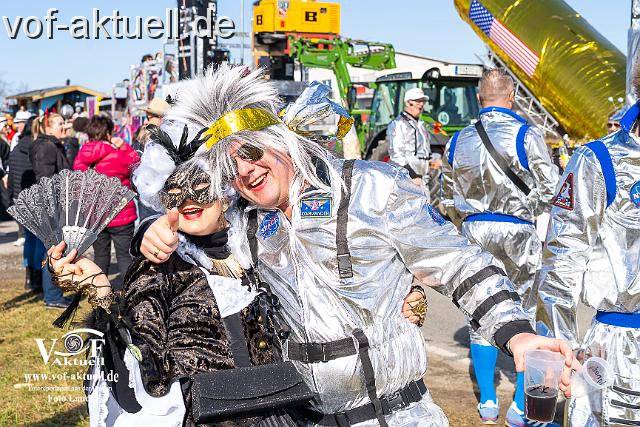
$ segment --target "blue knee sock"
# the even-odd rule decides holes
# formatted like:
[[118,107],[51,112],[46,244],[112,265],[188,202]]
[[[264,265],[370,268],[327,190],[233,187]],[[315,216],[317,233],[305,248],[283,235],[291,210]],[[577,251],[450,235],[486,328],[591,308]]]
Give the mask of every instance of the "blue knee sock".
[[516,405],[519,410],[524,411],[524,373],[520,372],[521,373],[517,373],[515,394],[514,397],[514,401]]
[[489,400],[497,401],[496,392],[494,384],[494,378],[495,368],[498,351],[497,347],[489,346],[485,346],[477,344],[471,344],[471,355],[474,369],[480,393],[480,401],[485,402]]

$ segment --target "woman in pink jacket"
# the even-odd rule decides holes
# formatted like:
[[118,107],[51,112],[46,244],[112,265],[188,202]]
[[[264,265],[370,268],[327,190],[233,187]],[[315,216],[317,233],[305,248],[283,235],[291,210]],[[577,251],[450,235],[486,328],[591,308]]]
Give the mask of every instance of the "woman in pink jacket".
[[[82,146],[78,153],[73,166],[74,170],[86,170],[92,167],[98,172],[111,177],[116,177],[126,186],[131,188],[131,172],[133,168],[139,161],[139,157],[132,147],[119,138],[112,138],[114,124],[110,118],[102,116],[94,116],[90,121],[87,128],[89,141]],[[134,230],[134,222],[137,217],[135,204],[132,200],[127,205],[98,236],[93,246],[94,252],[94,261],[104,272],[108,272],[110,264],[111,242],[114,244],[119,272],[119,276],[115,283],[117,288],[121,287],[122,279],[132,260],[129,250]]]

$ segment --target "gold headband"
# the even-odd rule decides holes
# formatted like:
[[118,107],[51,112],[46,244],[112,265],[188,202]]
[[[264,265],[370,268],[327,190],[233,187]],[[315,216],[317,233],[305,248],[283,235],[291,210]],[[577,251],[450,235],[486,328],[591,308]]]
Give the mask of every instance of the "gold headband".
[[220,117],[202,136],[205,137],[210,136],[206,143],[207,149],[210,149],[219,141],[233,134],[243,130],[252,130],[256,131],[281,122],[269,112],[265,110],[256,108],[243,109],[231,111]]

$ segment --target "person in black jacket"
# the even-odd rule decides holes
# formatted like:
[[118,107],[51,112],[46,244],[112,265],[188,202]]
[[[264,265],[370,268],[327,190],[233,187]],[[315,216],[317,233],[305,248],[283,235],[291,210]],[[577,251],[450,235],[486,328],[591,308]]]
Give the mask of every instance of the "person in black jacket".
[[[28,188],[36,182],[35,174],[33,168],[30,158],[30,154],[33,146],[33,139],[31,131],[33,119],[29,119],[26,124],[17,144],[11,152],[8,160],[9,170],[9,175],[8,190],[9,198],[12,204],[22,190]],[[30,231],[24,229],[24,239],[23,254],[25,269],[25,289],[30,289],[37,293],[43,292],[42,283],[42,275],[41,262],[44,256],[44,247]]]
[[[34,140],[32,149],[30,154],[30,158],[35,176],[36,182],[45,177],[50,177],[64,169],[70,169],[71,166],[65,154],[65,150],[61,140],[65,133],[63,116],[53,113],[47,116],[43,116],[37,119],[33,128],[33,134]],[[44,292],[44,303],[46,307],[55,308],[64,308],[69,305],[70,299],[65,297],[60,289],[53,285],[50,274],[45,267],[42,271],[42,284]],[[43,244],[39,242],[40,248],[44,253],[45,249]]]
[[31,159],[36,177],[36,181],[40,181],[42,177],[50,177],[64,169],[72,168],[68,161],[63,143],[61,141],[65,134],[64,121],[63,117],[56,113],[48,114],[48,120],[44,115],[37,120],[34,130],[34,145],[31,154]]
[[4,178],[6,174],[7,165],[10,149],[10,141],[7,139],[5,130],[9,128],[8,122],[6,118],[0,115],[0,163],[0,178]]
[[24,130],[21,134],[17,144],[11,152],[9,156],[9,182],[8,189],[9,195],[12,201],[17,198],[20,192],[34,184],[36,181],[32,163],[31,162],[30,155],[34,142],[33,136],[31,130],[34,120],[29,118]]

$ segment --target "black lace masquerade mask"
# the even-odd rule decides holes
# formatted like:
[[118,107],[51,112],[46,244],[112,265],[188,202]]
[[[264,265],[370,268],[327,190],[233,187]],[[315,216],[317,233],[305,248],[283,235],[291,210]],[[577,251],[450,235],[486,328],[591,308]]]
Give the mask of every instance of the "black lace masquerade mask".
[[215,201],[210,192],[210,178],[209,174],[200,168],[194,167],[186,169],[180,167],[166,180],[163,190],[159,193],[160,200],[164,207],[168,209],[179,208],[185,201],[190,200],[199,204],[207,204]]

